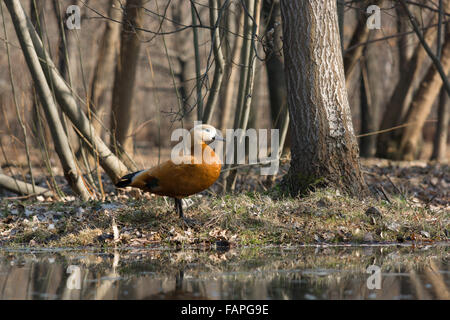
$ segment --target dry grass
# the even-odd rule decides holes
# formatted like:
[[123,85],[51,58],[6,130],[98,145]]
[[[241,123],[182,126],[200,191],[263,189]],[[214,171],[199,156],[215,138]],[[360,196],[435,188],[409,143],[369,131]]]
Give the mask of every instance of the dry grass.
[[[362,163],[370,189],[384,189],[387,199],[378,193],[379,198],[354,199],[330,189],[319,189],[303,197],[294,198],[283,195],[276,184],[270,189],[255,170],[243,169],[239,175],[236,194],[220,196],[215,193],[219,182],[210,189],[189,199],[190,206],[184,210],[187,217],[195,220],[198,224],[189,226],[176,216],[172,199],[141,193],[137,190],[117,191],[112,185],[106,184],[107,200],[82,202],[69,195],[65,202],[41,198],[24,200],[7,198],[0,199],[0,244],[9,246],[26,245],[50,247],[119,246],[144,247],[217,247],[314,244],[335,243],[425,242],[448,241],[450,216],[448,195],[449,165],[423,162],[405,163],[369,160]],[[277,183],[287,169],[286,164],[281,168]]]
[[[87,203],[72,202],[40,203],[1,203],[0,238],[4,245],[24,244],[55,247],[108,246],[116,245],[137,247],[160,246],[208,247],[213,246],[288,245],[327,243],[357,243],[423,241],[430,242],[448,240],[449,216],[445,209],[430,210],[395,197],[391,203],[372,199],[362,201],[344,196],[333,190],[318,190],[303,198],[280,197],[276,188],[266,193],[250,192],[238,195],[218,197],[198,196],[192,197],[193,204],[186,210],[186,215],[199,223],[194,226],[189,226],[177,217],[173,209],[173,204],[160,197],[146,196],[135,199],[122,195],[110,203],[91,202]],[[366,210],[375,206],[381,213],[381,217],[367,215]],[[115,223],[119,232],[115,240],[113,229]]]

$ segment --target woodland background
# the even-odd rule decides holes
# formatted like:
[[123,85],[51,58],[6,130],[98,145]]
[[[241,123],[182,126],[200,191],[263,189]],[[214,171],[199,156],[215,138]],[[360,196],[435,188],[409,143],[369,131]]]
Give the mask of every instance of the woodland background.
[[[239,101],[240,95],[248,93],[240,82],[241,72],[246,69],[245,60],[254,63],[255,72],[247,128],[279,128],[286,132],[288,120],[284,79],[281,19],[278,0],[255,1],[255,14],[248,13],[245,6],[249,1],[163,0],[155,1],[123,0],[73,1],[30,0],[20,2],[33,22],[59,72],[72,89],[80,107],[92,121],[99,136],[124,162],[129,169],[149,167],[170,156],[170,132],[179,127],[192,127],[193,121],[201,118],[219,129],[241,127],[234,117],[246,106]],[[449,100],[431,60],[423,48],[400,1],[338,1],[338,11],[341,27],[343,53],[348,95],[356,135],[388,131],[359,138],[361,157],[380,157],[397,160],[432,159],[444,161],[448,159],[447,141]],[[63,174],[53,148],[52,137],[17,38],[11,18],[2,2],[0,61],[0,160],[2,173],[30,183],[37,179],[42,187],[54,189],[58,184],[54,178]],[[419,0],[405,2],[431,48],[448,72],[449,59],[448,36],[449,1]],[[103,187],[97,179],[99,162],[89,152],[66,117],[61,112],[60,116],[78,169],[87,176],[92,188],[101,194]],[[81,27],[78,31],[65,28],[66,8],[74,4],[81,8]],[[369,30],[365,24],[368,17],[366,7],[372,4],[381,6],[381,30]],[[401,148],[400,142],[410,136],[413,148]],[[245,52],[245,43],[250,37],[255,49]],[[290,143],[288,133],[283,154],[288,156]],[[217,86],[214,79],[219,68],[223,77]],[[250,29],[248,21],[257,23],[255,29]]]

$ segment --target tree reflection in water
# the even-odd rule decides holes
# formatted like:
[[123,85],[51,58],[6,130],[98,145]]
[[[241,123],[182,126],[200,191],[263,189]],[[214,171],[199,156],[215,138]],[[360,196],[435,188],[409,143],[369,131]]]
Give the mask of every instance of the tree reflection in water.
[[[0,299],[294,299],[450,299],[449,287],[448,244],[422,247],[402,246],[337,246],[282,248],[277,247],[233,249],[225,252],[213,251],[147,249],[99,251],[87,250],[33,250],[0,249]],[[381,267],[381,289],[368,289],[367,279],[372,275],[366,272],[370,265]]]

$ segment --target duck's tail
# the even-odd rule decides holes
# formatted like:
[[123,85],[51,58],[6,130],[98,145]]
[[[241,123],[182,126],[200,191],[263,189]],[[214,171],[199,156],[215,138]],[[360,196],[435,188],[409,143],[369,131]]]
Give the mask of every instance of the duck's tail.
[[119,188],[124,188],[128,186],[133,182],[133,178],[137,175],[143,171],[143,170],[135,172],[126,175],[121,178],[120,179],[116,184],[115,186]]

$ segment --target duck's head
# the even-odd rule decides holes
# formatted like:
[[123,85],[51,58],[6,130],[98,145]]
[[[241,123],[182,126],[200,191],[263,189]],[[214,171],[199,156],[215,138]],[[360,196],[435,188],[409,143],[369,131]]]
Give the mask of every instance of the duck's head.
[[208,143],[212,142],[216,140],[221,141],[225,141],[220,134],[220,132],[212,126],[210,125],[204,124],[200,124],[202,125],[198,125],[191,129],[190,134],[191,132],[191,137],[193,137],[194,143]]

